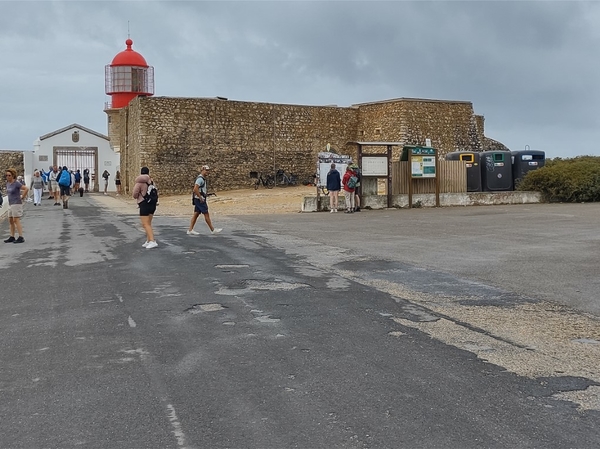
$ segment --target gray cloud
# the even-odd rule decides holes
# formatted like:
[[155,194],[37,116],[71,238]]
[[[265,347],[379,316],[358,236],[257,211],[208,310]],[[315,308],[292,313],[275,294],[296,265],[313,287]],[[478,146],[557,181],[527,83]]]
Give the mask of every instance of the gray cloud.
[[525,145],[546,151],[550,157],[597,153],[599,89],[596,84],[600,68],[594,53],[599,39],[596,25],[600,16],[600,5],[594,2],[390,1],[215,2],[193,1],[58,1],[54,2],[0,1],[0,83],[4,107],[0,111],[0,148],[31,148],[31,142],[38,136],[75,122],[106,133],[104,82],[104,67],[124,47],[129,19],[134,46],[155,69],[156,96],[225,96],[236,100],[305,104],[350,104],[401,97],[413,97],[472,101],[476,112],[486,117],[486,134],[517,150]]

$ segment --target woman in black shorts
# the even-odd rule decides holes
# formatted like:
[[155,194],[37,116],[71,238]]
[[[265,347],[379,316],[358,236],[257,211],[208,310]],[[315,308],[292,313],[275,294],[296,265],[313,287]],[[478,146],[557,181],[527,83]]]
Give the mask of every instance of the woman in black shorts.
[[117,170],[115,176],[115,183],[117,191],[117,196],[118,196],[122,193],[121,190],[121,178],[120,172],[121,171]]
[[152,221],[156,208],[157,202],[149,202],[144,198],[148,190],[149,185],[154,183],[149,175],[149,167],[142,167],[141,171],[141,175],[136,178],[133,190],[133,198],[137,200],[140,212],[140,219],[143,227],[146,233],[146,241],[142,246],[148,249],[154,248],[158,246],[154,238],[152,226]]

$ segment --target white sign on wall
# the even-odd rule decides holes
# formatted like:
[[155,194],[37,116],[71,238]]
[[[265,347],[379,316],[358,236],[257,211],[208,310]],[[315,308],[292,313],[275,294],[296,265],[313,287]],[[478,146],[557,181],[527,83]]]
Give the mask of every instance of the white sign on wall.
[[361,171],[363,176],[377,176],[388,177],[388,161],[387,156],[377,156],[373,157],[371,156],[369,157],[363,157]]

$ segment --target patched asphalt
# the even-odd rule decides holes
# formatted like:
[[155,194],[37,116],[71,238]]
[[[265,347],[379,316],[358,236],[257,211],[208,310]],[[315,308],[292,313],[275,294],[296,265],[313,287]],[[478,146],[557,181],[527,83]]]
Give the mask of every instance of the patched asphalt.
[[136,213],[110,197],[72,198],[69,211],[44,202],[41,208],[27,205],[24,220],[26,243],[1,245],[0,358],[0,448],[105,448],[540,448],[596,448],[600,442],[597,358],[600,340],[594,259],[600,236],[593,225],[598,205],[540,205],[508,207],[370,211],[353,214],[303,214],[212,218],[224,233],[211,236],[203,222],[197,223],[198,237],[185,235],[188,219],[155,216],[158,248],[146,250]]

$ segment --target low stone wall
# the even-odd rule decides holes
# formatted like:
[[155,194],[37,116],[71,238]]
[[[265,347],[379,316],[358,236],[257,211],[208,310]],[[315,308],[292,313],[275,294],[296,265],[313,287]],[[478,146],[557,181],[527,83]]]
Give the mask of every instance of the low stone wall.
[[[504,192],[480,192],[458,193],[440,193],[440,207],[457,206],[468,206],[514,204],[530,204],[543,202],[539,192],[508,191]],[[305,212],[329,211],[329,196],[320,196],[320,208],[318,208],[317,196],[309,196],[304,198],[301,210]],[[361,197],[361,207],[369,209],[384,209],[388,207],[386,195],[370,195]],[[413,195],[413,206],[420,203],[421,207],[436,207],[435,194],[420,194],[418,195]],[[397,208],[408,208],[409,200],[408,195],[394,195],[392,198],[392,207]],[[343,196],[340,195],[339,202],[339,209],[342,210],[345,204]]]

